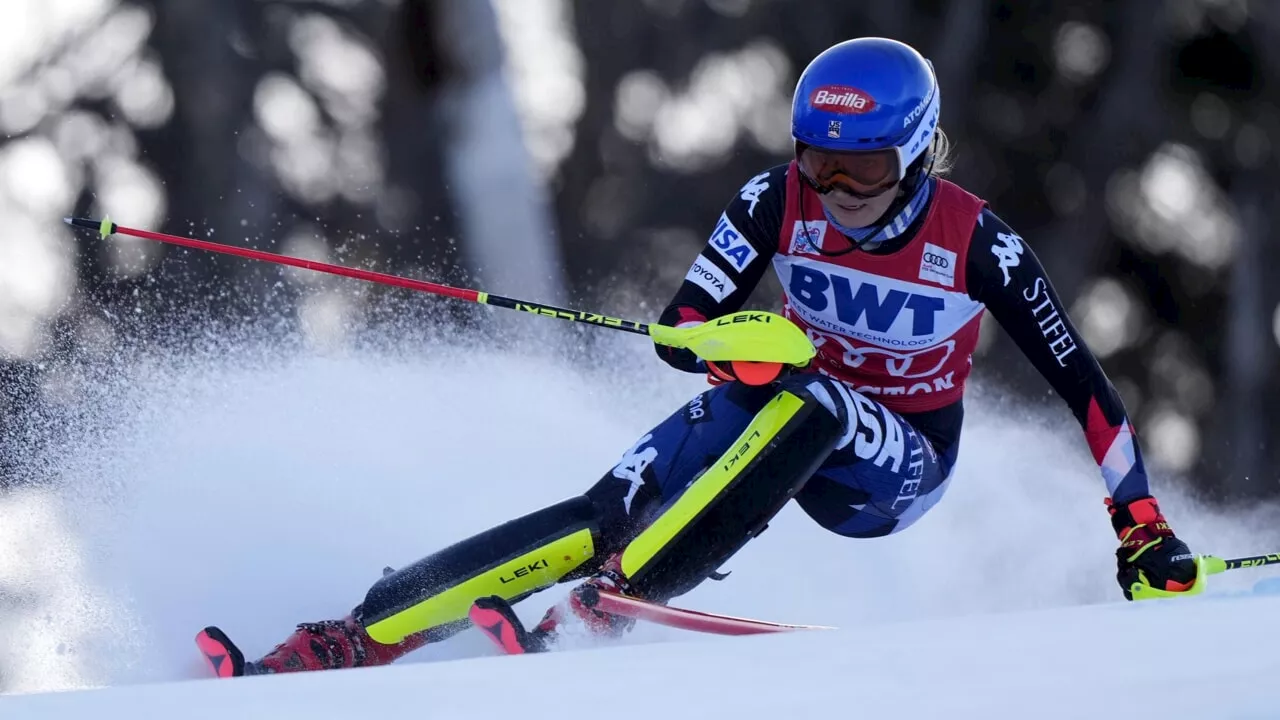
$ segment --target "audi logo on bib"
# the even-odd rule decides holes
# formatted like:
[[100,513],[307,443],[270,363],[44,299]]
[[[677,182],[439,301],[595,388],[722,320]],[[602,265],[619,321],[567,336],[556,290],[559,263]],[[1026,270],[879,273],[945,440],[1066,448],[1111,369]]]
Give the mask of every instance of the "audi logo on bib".
[[938,254],[930,252],[926,252],[923,256],[923,261],[930,265],[941,268],[949,268],[951,263],[948,258]]

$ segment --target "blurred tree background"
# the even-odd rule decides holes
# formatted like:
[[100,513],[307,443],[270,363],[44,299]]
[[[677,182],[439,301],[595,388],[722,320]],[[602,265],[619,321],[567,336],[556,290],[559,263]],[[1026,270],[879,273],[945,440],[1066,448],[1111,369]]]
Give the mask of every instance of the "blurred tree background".
[[[786,0],[222,0],[8,0],[0,13],[0,272],[0,471],[12,481],[15,457],[53,405],[76,402],[64,370],[127,343],[181,337],[182,329],[273,320],[269,331],[315,343],[341,342],[382,320],[377,287],[127,239],[106,242],[72,233],[58,221],[66,214],[108,214],[125,224],[611,312],[658,314],[733,192],[763,168],[788,160],[791,87],[810,57],[843,38],[879,34],[912,43],[934,62],[943,87],[943,126],[959,148],[954,180],[988,199],[1041,256],[1077,325],[1124,396],[1154,467],[1191,476],[1206,497],[1222,500],[1275,495],[1277,453],[1267,430],[1276,423],[1280,289],[1268,261],[1278,209],[1276,80],[1280,78],[1280,3],[1242,0],[1140,0],[1055,3],[1044,0],[903,0],[863,3]],[[985,327],[977,377],[1046,403],[1047,387],[997,328]],[[777,287],[758,293],[762,305],[777,305]]]

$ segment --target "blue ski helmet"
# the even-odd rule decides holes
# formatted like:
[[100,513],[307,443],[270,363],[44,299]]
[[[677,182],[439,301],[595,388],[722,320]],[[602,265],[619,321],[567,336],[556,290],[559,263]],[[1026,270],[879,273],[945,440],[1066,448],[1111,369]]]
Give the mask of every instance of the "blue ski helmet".
[[[888,187],[905,180],[908,188],[914,187],[928,171],[933,159],[933,142],[940,119],[940,89],[931,63],[909,45],[886,38],[871,37],[846,40],[823,51],[803,70],[794,92],[792,108],[792,132],[796,145],[796,156],[799,161],[807,148],[814,148],[819,156],[834,158],[855,152],[856,163],[846,162],[836,175],[846,179],[853,170],[854,194],[875,195],[865,189],[874,186]],[[800,168],[807,183],[821,194],[843,186],[839,183],[826,184],[802,162]]]

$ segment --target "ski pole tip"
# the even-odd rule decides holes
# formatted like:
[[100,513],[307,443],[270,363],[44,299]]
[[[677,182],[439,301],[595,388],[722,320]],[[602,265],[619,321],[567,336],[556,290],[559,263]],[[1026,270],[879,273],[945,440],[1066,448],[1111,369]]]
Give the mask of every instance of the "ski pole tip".
[[64,223],[73,227],[92,230],[98,230],[99,232],[110,231],[107,234],[114,231],[114,224],[110,222],[109,218],[98,220],[87,218],[69,216],[63,218]]
[[63,218],[64,222],[73,227],[97,231],[102,239],[105,239],[116,232],[117,226],[110,220],[109,216],[104,216],[102,220],[96,220],[89,218],[84,218],[68,216]]

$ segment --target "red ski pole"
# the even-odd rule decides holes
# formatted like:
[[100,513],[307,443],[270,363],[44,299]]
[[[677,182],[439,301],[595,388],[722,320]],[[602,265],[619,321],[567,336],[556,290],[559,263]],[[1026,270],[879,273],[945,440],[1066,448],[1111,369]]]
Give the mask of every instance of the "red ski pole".
[[114,234],[124,235],[174,245],[322,272],[456,299],[578,322],[582,322],[642,335],[651,335],[650,325],[644,323],[506,297],[470,289],[465,289],[383,273],[342,266],[191,238],[119,226],[107,218],[100,220],[67,216],[63,221],[74,227],[98,231],[103,240]]

